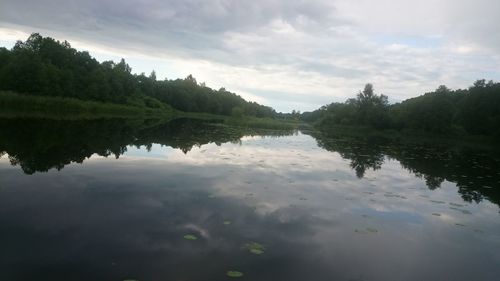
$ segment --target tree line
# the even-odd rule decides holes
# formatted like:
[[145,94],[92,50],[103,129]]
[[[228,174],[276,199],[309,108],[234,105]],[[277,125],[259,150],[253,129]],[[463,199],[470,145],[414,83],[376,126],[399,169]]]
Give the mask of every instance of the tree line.
[[198,83],[194,77],[190,75],[184,79],[165,80],[157,80],[154,70],[150,75],[140,74],[133,74],[130,66],[123,59],[118,63],[111,61],[99,62],[86,51],[76,51],[67,41],[61,42],[48,37],[42,37],[39,33],[34,33],[25,41],[18,41],[12,49],[0,48],[0,90],[29,95],[44,96],[69,97],[78,99],[157,108],[167,105],[179,110],[189,112],[203,112],[224,115],[247,115],[259,117],[273,117],[277,114],[272,108],[244,100],[242,97],[223,88],[216,90],[209,88],[203,83]]
[[366,84],[365,88],[357,96],[342,103],[331,103],[311,112],[305,112],[301,114],[302,120],[313,123],[321,130],[328,131],[340,126],[365,127],[379,130],[384,129],[446,135],[482,135],[500,137],[500,84],[492,81],[478,80],[468,89],[451,90],[445,86],[439,86],[435,91],[394,104],[389,104],[387,96],[375,94],[373,84]]

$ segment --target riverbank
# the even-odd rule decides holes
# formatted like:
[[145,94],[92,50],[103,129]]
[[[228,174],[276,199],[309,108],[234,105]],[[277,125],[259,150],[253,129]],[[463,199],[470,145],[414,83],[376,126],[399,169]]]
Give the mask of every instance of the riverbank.
[[217,120],[221,123],[230,126],[234,126],[246,128],[253,128],[273,130],[292,130],[298,128],[301,122],[294,120],[287,120],[246,116],[237,117],[195,112],[184,112],[176,110],[167,105],[163,104],[155,107],[149,107],[141,105],[136,101],[136,105],[98,102],[94,101],[86,101],[72,98],[54,97],[41,97],[30,95],[23,95],[10,92],[0,92],[0,117],[5,118],[39,118],[61,120],[69,120],[115,118],[159,118],[164,119],[187,118],[210,120]]
[[378,130],[373,128],[365,127],[341,126],[332,126],[327,129],[311,126],[309,130],[310,134],[321,135],[327,138],[336,138],[349,137],[360,138],[377,139],[381,141],[389,141],[395,143],[437,143],[435,142],[444,143],[491,147],[496,147],[500,141],[498,137],[478,135],[470,135],[464,134],[456,135],[434,134],[419,131],[409,130],[403,130],[401,131],[385,129],[387,130]]
[[174,114],[174,110],[165,106],[154,108],[143,106],[137,106],[126,104],[106,103],[102,102],[81,100],[73,98],[53,97],[27,95],[23,95],[10,92],[0,92],[0,117],[9,118],[25,117],[67,120],[82,119],[95,119],[121,117],[168,116]]

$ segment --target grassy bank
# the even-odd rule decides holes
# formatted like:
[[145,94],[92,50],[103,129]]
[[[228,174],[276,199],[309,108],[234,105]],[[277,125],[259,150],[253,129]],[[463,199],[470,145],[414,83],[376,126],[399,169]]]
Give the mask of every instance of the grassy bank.
[[5,117],[35,117],[55,119],[90,119],[112,117],[156,116],[162,116],[171,115],[175,112],[170,108],[165,107],[159,108],[151,108],[144,106],[136,106],[132,105],[86,101],[72,98],[52,97],[41,97],[30,95],[22,95],[10,92],[0,92],[0,116]]
[[184,118],[188,118],[208,120],[217,120],[223,124],[229,126],[237,127],[250,128],[273,130],[293,130],[299,128],[299,126],[304,125],[304,123],[299,121],[268,118],[261,118],[249,116],[244,116],[238,117],[217,115],[208,113],[203,113],[181,112],[175,112],[175,117]]
[[198,113],[177,111],[164,104],[159,107],[152,108],[146,106],[139,100],[134,100],[132,104],[122,104],[87,101],[71,98],[38,96],[30,95],[23,95],[10,92],[0,92],[0,117],[9,118],[23,117],[53,119],[69,120],[88,119],[111,118],[119,117],[128,118],[161,117],[163,120],[165,117],[172,118],[188,118],[208,120],[217,120],[221,123],[230,126],[234,126],[246,128],[250,128],[274,130],[292,130],[298,128],[299,122],[268,118],[260,118],[247,116],[239,117],[233,117],[218,115],[207,113]]
[[426,132],[411,130],[404,130],[400,131],[394,130],[379,130],[367,127],[339,126],[330,126],[327,131],[323,128],[314,128],[313,130],[321,134],[326,137],[337,137],[346,136],[360,138],[376,138],[401,143],[444,143],[479,146],[492,147],[497,146],[500,141],[500,139],[491,136],[473,135],[451,135],[433,134]]
[[298,128],[300,122],[279,119],[265,118],[259,118],[247,116],[242,117],[229,117],[224,120],[224,124],[231,126],[235,126],[249,128],[255,128],[273,130],[293,130]]

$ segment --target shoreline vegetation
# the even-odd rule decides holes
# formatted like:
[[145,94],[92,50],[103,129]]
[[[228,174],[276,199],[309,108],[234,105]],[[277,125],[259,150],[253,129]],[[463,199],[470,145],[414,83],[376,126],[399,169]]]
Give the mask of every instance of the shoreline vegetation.
[[134,75],[131,68],[123,59],[118,63],[111,61],[99,62],[87,53],[74,50],[67,41],[62,42],[34,33],[25,41],[18,41],[12,49],[0,48],[0,117],[34,117],[66,120],[112,118],[116,117],[129,118],[196,118],[222,120],[227,125],[275,130],[280,129],[288,130],[297,128],[299,121],[291,119],[289,115],[278,113],[270,107],[247,101],[240,96],[230,92],[223,88],[216,90],[209,88],[203,83],[198,83],[191,74],[184,79],[168,80],[157,80],[154,70],[148,77],[143,73]]
[[327,130],[322,130],[310,124],[310,127],[303,129],[299,127],[302,132],[317,139],[325,139],[330,141],[350,139],[355,140],[362,140],[385,143],[393,143],[410,145],[415,146],[438,143],[456,147],[471,147],[499,151],[500,149],[498,146],[500,139],[494,136],[474,135],[466,135],[459,137],[448,135],[437,134],[414,131],[400,131],[387,129],[381,130],[365,127],[341,126],[334,126]]
[[443,85],[438,87],[435,91],[394,104],[389,104],[387,95],[376,95],[372,84],[366,84],[364,89],[355,98],[351,98],[343,103],[331,103],[311,112],[305,112],[300,115],[302,121],[312,124],[314,128],[327,135],[341,133],[363,136],[376,136],[388,138],[414,138],[455,139],[463,141],[477,141],[498,142],[500,138],[500,84],[492,81],[478,80],[468,89],[452,90]]
[[145,119],[150,118],[166,120],[181,118],[187,118],[219,121],[224,125],[240,127],[273,130],[294,130],[299,126],[300,122],[293,120],[288,120],[258,117],[244,116],[227,116],[208,113],[190,112],[184,112],[176,110],[166,105],[159,108],[150,108],[143,106],[139,106],[91,101],[85,101],[73,98],[59,97],[41,97],[29,95],[22,95],[10,92],[0,92],[0,118],[39,118],[61,120],[82,120],[117,118],[136,118]]
[[87,101],[74,98],[61,97],[23,95],[11,92],[0,92],[0,108],[2,109],[0,117],[36,117],[50,119],[95,119],[121,117],[160,117],[174,115],[174,110],[170,108],[163,108],[159,109],[112,103],[107,102]]
[[410,138],[459,139],[463,141],[496,142],[500,139],[500,84],[492,81],[478,80],[468,89],[451,90],[441,85],[436,91],[390,105],[387,96],[375,94],[373,84],[367,84],[359,94],[343,103],[331,103],[311,112],[278,113],[270,107],[247,101],[240,96],[225,89],[214,90],[199,82],[191,75],[183,79],[157,80],[154,70],[148,77],[143,73],[134,75],[131,68],[123,59],[118,63],[111,61],[99,62],[87,52],[77,51],[66,41],[62,42],[34,33],[25,41],[18,41],[11,50],[0,48],[0,117],[8,118],[25,117],[66,120],[116,118],[155,118],[160,119],[193,118],[211,120],[230,126],[276,130],[315,130],[326,136],[340,133],[359,137]]

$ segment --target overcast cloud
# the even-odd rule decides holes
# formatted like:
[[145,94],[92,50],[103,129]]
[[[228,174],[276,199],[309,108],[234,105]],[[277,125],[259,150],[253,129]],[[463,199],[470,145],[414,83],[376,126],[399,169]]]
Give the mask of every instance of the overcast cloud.
[[197,79],[214,88],[224,87],[249,99],[272,106],[280,111],[311,110],[333,101],[342,101],[354,95],[368,82],[374,83],[377,92],[387,94],[392,101],[398,101],[430,91],[443,84],[453,88],[464,88],[481,78],[499,80],[500,74],[500,0],[424,0],[416,1],[394,0],[275,0],[254,1],[234,0],[90,0],[86,1],[66,0],[0,0],[0,44],[10,46],[18,39],[24,40],[32,32],[70,41],[75,48],[88,50],[100,60],[126,58],[136,72],[149,72],[154,68],[160,77],[177,78],[193,74]]

